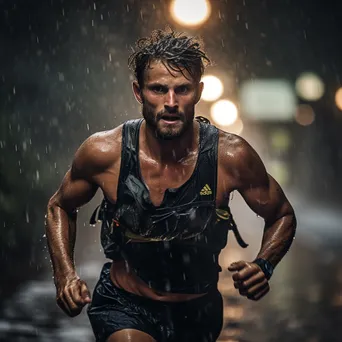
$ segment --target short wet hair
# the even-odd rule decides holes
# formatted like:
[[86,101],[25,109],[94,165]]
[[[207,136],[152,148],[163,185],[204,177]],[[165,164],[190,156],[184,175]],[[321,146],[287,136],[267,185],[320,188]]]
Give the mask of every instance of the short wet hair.
[[185,77],[184,70],[186,70],[195,81],[200,81],[205,68],[210,64],[210,59],[204,51],[202,47],[203,43],[198,37],[189,37],[181,33],[174,32],[173,30],[168,29],[166,30],[156,30],[152,31],[151,36],[138,39],[136,43],[136,48],[130,56],[128,60],[128,65],[134,74],[141,88],[144,83],[144,73],[152,61],[161,61],[169,70],[181,72]]

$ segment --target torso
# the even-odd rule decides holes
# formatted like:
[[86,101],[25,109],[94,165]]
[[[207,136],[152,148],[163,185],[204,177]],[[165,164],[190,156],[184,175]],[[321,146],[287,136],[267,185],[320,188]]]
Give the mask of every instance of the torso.
[[[178,188],[190,178],[195,168],[198,155],[198,148],[190,152],[187,158],[183,159],[180,164],[167,166],[162,168],[159,163],[149,156],[143,140],[140,133],[139,144],[139,160],[142,179],[148,188],[151,201],[156,207],[162,203],[166,189],[171,188]],[[189,294],[161,293],[152,289],[134,274],[124,262],[113,262],[111,269],[111,279],[115,285],[129,292],[156,300],[171,301],[184,301],[193,299],[205,294]],[[110,154],[112,162],[108,168],[103,172],[97,175],[94,180],[99,186],[108,200],[114,204],[117,200],[118,179],[120,174],[121,158],[122,125],[106,133],[105,144],[109,144],[112,152]],[[234,190],[235,185],[233,176],[223,167],[222,163],[229,155],[222,146],[226,144],[226,139],[230,139],[228,133],[220,132],[219,134],[218,155],[218,176],[217,181],[216,204],[217,207],[227,204],[230,192]]]

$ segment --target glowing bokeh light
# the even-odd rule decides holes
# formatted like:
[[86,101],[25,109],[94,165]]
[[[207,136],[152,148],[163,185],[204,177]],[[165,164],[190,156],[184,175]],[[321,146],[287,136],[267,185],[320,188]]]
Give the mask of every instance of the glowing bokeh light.
[[202,82],[204,83],[204,87],[201,98],[206,101],[214,101],[216,100],[222,95],[223,91],[223,85],[221,81],[218,77],[211,75],[207,75],[202,78]]
[[312,107],[310,105],[302,104],[300,106],[299,104],[296,112],[295,119],[297,123],[303,126],[307,126],[313,123],[315,119],[315,114]]
[[298,95],[303,99],[310,101],[315,101],[319,99],[323,96],[325,89],[325,88],[324,84],[320,77],[315,74],[310,72],[305,72],[307,73],[302,73],[298,78],[295,85],[296,90]]
[[273,148],[277,149],[279,151],[284,151],[288,150],[291,144],[291,137],[289,133],[286,129],[277,129],[273,131],[272,131],[270,135],[271,144]]
[[192,0],[173,0],[170,7],[171,14],[174,20],[180,24],[186,26],[195,26],[199,25],[203,23],[207,20],[210,15],[211,11],[211,7],[209,1],[205,0],[196,0],[195,2]]
[[280,79],[257,79],[253,80],[244,81],[240,88],[239,97],[240,109],[246,118],[263,121],[292,121],[297,107],[297,102],[298,100],[292,85],[288,81]]
[[211,106],[210,114],[211,113],[212,118],[215,123],[221,126],[226,127],[231,125],[237,120],[238,114],[237,108],[234,103],[228,100],[220,100],[216,102]]
[[337,107],[341,110],[342,110],[342,88],[339,88],[336,93],[335,96],[335,102]]

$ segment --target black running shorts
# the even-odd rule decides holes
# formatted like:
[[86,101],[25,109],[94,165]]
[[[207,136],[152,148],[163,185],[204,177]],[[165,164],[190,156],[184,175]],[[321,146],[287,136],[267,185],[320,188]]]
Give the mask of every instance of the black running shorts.
[[158,342],[211,342],[216,341],[221,331],[223,320],[223,306],[222,297],[217,288],[202,297],[192,300],[184,302],[165,302],[157,301],[130,293],[115,286],[110,278],[110,269],[111,263],[106,263],[103,267],[99,280],[94,290],[92,302],[88,307],[88,314],[97,342],[105,342],[108,337],[115,332],[124,329],[134,329],[142,331],[150,335]]

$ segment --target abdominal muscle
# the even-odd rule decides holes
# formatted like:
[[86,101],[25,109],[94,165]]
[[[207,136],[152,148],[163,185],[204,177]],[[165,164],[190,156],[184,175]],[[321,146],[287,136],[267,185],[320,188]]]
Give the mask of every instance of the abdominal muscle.
[[190,300],[198,298],[203,296],[207,293],[199,294],[193,294],[173,293],[163,292],[157,291],[151,288],[141,279],[133,272],[135,271],[129,269],[129,266],[125,260],[120,261],[113,261],[110,270],[110,276],[113,283],[116,287],[123,289],[128,292],[144,297],[149,298],[153,300],[169,302],[181,302]]

